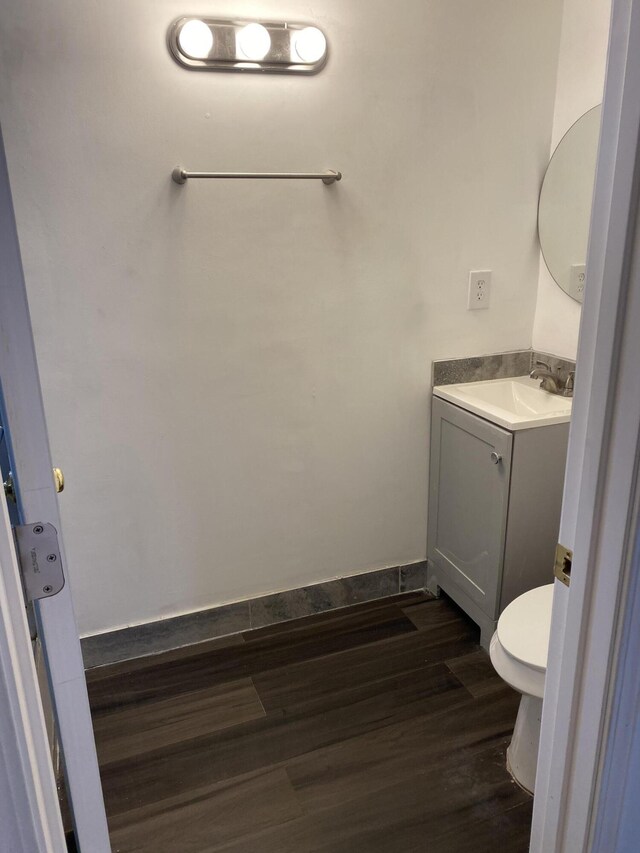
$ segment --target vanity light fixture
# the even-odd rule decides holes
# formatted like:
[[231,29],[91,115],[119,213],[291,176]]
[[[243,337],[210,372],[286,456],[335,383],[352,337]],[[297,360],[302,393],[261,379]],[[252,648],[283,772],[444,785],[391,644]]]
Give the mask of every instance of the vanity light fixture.
[[194,70],[231,71],[311,74],[321,70],[327,58],[327,39],[318,27],[302,24],[229,20],[195,17],[182,17],[173,22],[168,31],[168,46],[173,57],[181,66]]

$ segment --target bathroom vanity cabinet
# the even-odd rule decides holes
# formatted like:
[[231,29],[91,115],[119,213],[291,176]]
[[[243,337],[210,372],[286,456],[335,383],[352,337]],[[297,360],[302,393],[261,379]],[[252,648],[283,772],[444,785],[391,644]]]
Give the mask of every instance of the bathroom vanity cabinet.
[[428,534],[428,589],[435,593],[444,590],[481,627],[481,645],[487,649],[501,611],[516,597],[533,588],[553,581],[553,566],[559,528],[569,423],[547,425],[511,432],[434,395],[432,413]]

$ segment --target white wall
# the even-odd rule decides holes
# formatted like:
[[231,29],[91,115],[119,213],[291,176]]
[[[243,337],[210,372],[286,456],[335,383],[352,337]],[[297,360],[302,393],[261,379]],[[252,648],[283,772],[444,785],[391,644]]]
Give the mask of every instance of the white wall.
[[[587,111],[601,102],[603,92],[611,6],[611,0],[564,0],[564,4],[552,140],[551,153],[574,122]],[[581,306],[559,288],[541,258],[537,303],[533,334],[533,345],[535,349],[573,359],[576,359]]]
[[[55,461],[65,470],[68,486],[61,500],[69,565],[82,631],[87,633],[425,557],[429,380],[432,360],[530,346],[539,263],[536,235],[536,197],[549,152],[561,10],[561,0],[404,1],[391,6],[382,0],[258,2],[43,0],[5,0],[0,31],[0,103]],[[165,48],[166,27],[175,16],[188,13],[314,21],[326,31],[332,53],[325,71],[313,78],[194,73],[176,66]],[[178,187],[168,177],[178,162],[191,169],[248,170],[341,169],[345,180],[332,187],[300,182],[200,182]],[[467,275],[471,268],[494,269],[492,304],[488,311],[466,312]]]

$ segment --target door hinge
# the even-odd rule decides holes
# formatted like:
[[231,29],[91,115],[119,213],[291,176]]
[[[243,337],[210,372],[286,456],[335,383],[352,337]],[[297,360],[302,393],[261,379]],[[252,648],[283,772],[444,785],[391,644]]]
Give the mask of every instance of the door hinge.
[[64,586],[65,581],[56,528],[51,523],[38,522],[14,527],[17,545],[18,556],[26,599],[27,603],[56,595]]
[[10,471],[7,477],[3,484],[4,488],[5,495],[8,500],[15,504],[16,502],[16,498],[15,487],[12,473]]
[[554,570],[554,577],[569,587],[570,582],[573,554],[572,550],[559,543],[556,547]]

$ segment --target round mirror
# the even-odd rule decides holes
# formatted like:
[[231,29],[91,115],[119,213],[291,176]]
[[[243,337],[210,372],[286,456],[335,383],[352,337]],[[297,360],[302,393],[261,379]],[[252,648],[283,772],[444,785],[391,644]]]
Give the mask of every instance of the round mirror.
[[601,108],[600,104],[583,115],[567,132],[558,145],[547,168],[540,195],[538,213],[538,232],[543,257],[552,276],[560,287],[573,298],[582,303],[584,294],[586,255],[601,114]]

